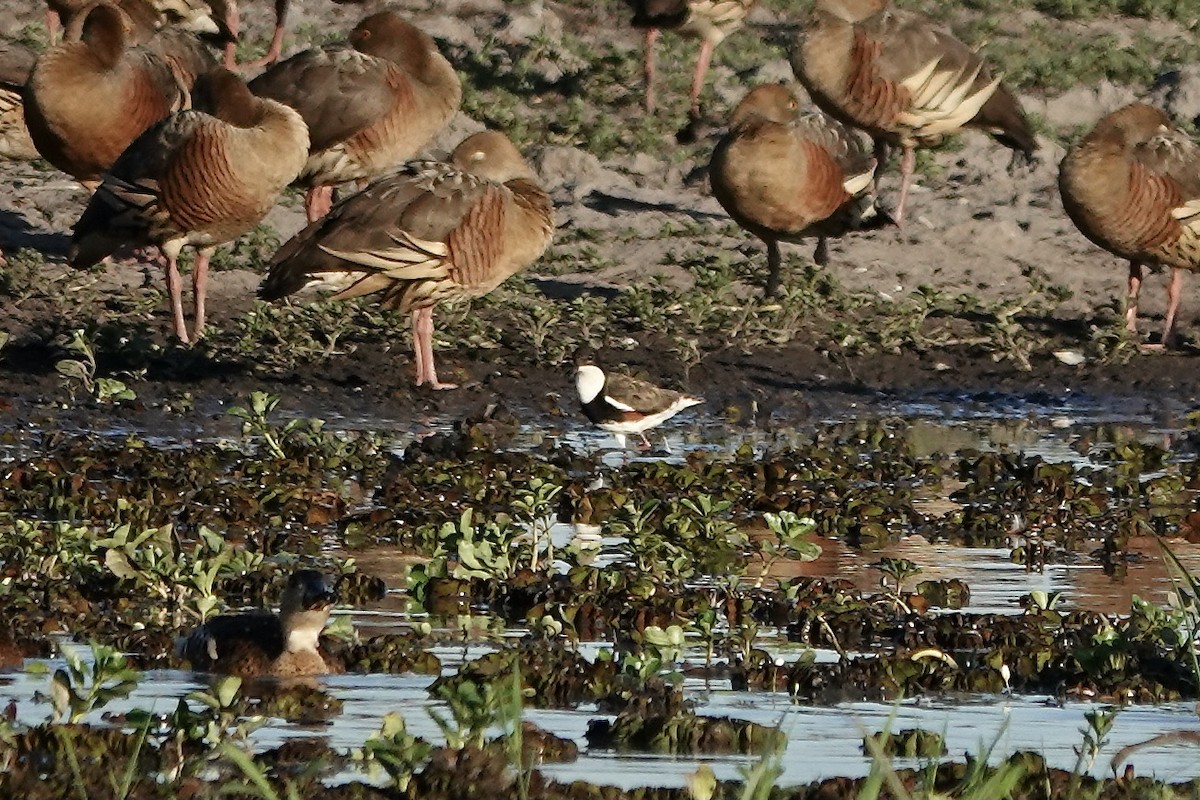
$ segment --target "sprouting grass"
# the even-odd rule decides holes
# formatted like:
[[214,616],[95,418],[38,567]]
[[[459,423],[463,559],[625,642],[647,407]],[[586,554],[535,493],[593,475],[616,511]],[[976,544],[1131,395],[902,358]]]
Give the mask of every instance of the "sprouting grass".
[[978,12],[1011,14],[1024,10],[1036,11],[1056,19],[1087,20],[1109,17],[1127,17],[1158,20],[1170,20],[1190,25],[1197,19],[1196,5],[1189,0],[967,0],[960,2],[948,0],[901,0],[899,5],[918,8],[928,13],[938,14],[962,7]]
[[1200,47],[1194,41],[1181,38],[1158,40],[1139,33],[1130,44],[1123,46],[1115,35],[1108,33],[1086,38],[1048,23],[1031,25],[1022,37],[997,37],[988,43],[985,52],[1005,75],[1007,81],[1020,88],[1059,92],[1081,85],[1094,85],[1102,80],[1139,87],[1149,86],[1158,74],[1170,67],[1195,62],[1200,55]]

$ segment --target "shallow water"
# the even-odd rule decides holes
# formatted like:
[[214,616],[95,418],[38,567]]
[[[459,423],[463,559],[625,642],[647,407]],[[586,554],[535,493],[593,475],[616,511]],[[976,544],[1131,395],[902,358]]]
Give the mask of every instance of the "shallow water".
[[[1057,704],[1043,697],[969,696],[899,704],[850,703],[819,707],[794,704],[785,693],[733,692],[727,682],[687,680],[684,689],[701,714],[736,717],[783,728],[789,738],[781,783],[798,784],[826,777],[865,775],[871,766],[860,745],[865,733],[919,727],[945,735],[950,759],[994,745],[993,763],[1018,750],[1037,750],[1053,767],[1073,769],[1089,703]],[[881,575],[868,567],[882,556],[906,557],[924,568],[919,579],[960,578],[971,586],[970,612],[1020,613],[1019,598],[1033,591],[1062,592],[1061,608],[1083,608],[1108,614],[1127,614],[1133,594],[1163,604],[1172,586],[1153,539],[1135,540],[1129,550],[1142,554],[1118,577],[1109,577],[1086,554],[1034,573],[1009,560],[1009,550],[933,545],[915,535],[875,553],[859,553],[834,540],[821,539],[822,557],[807,563],[781,561],[773,566],[771,577],[837,576],[866,589],[877,587]],[[1110,408],[1102,402],[1073,401],[1042,405],[1015,397],[999,402],[896,404],[872,401],[869,413],[895,415],[910,423],[907,434],[919,454],[1007,448],[1053,460],[1095,466],[1073,447],[1088,425],[1120,425],[1128,438],[1169,445],[1180,429],[1177,419]],[[411,734],[440,742],[441,734],[426,709],[439,706],[426,693],[431,677],[415,675],[343,675],[320,679],[320,686],[344,702],[343,712],[327,724],[305,726],[276,719],[251,736],[263,750],[295,736],[320,736],[342,751],[360,747],[389,711],[400,711]],[[680,786],[701,760],[710,763],[719,778],[736,779],[749,758],[675,758],[587,751],[584,733],[594,709],[572,711],[526,710],[526,718],[581,745],[581,758],[573,764],[545,766],[543,772],[560,780],[584,779],[630,787],[647,785]],[[711,417],[693,416],[656,431],[654,452],[605,452],[603,462],[612,468],[635,459],[682,459],[689,451],[731,453],[748,444],[757,454],[807,441],[816,421],[797,428],[772,419],[733,429]],[[1121,748],[1173,730],[1197,731],[1197,713],[1192,703],[1127,708],[1121,712],[1092,774],[1108,774],[1107,760]],[[181,697],[206,686],[204,676],[178,671],[147,672],[133,695],[89,716],[88,722],[136,708],[167,713]],[[611,438],[568,421],[525,428],[510,447],[524,449],[561,444],[588,451],[613,447]],[[1200,762],[1191,746],[1156,745],[1133,756],[1139,774],[1170,781],[1200,777]],[[48,686],[48,674],[17,673],[0,676],[0,705],[14,701],[19,721],[35,724],[49,718],[50,705],[33,699]],[[389,448],[399,453],[412,439],[450,427],[441,420],[405,421],[358,418],[331,420],[329,428],[386,432]],[[407,615],[405,596],[394,590],[383,602],[352,615],[361,637],[396,632],[425,617]],[[583,539],[596,548],[597,566],[620,560],[621,539],[560,522],[550,532],[557,551]],[[353,553],[363,571],[382,577],[393,588],[401,586],[411,557],[389,547]],[[794,661],[804,649],[767,630],[758,643],[779,660]],[[487,648],[434,647],[448,671]],[[1200,546],[1171,543],[1188,567],[1200,570]],[[155,433],[152,446],[179,447],[185,440]],[[865,409],[849,407],[821,422],[853,418]],[[610,646],[605,643],[584,643],[585,655]],[[108,432],[115,436],[147,432],[121,428]],[[702,658],[694,648],[685,657],[693,665]],[[504,636],[520,636],[521,629],[507,629]],[[48,661],[50,674],[62,662]],[[896,758],[896,766],[917,766]]]
[[[1015,751],[1034,750],[1044,755],[1050,766],[1073,769],[1086,713],[1102,706],[1091,703],[1068,703],[1061,707],[1044,697],[950,697],[903,704],[847,703],[831,706],[794,705],[785,693],[733,692],[726,682],[687,681],[685,691],[697,704],[697,714],[725,716],[781,727],[788,739],[780,782],[789,786],[829,777],[866,775],[871,761],[862,752],[862,737],[879,731],[920,728],[944,735],[950,759],[994,745],[991,762],[996,763]],[[256,749],[266,750],[294,737],[318,737],[342,752],[357,748],[380,727],[383,715],[396,710],[403,715],[409,733],[439,743],[443,737],[426,709],[448,710],[428,697],[430,677],[413,675],[346,675],[321,678],[318,685],[344,703],[343,712],[326,724],[306,725],[275,719],[250,735]],[[709,763],[720,779],[739,779],[739,769],[754,761],[744,757],[678,758],[587,750],[585,734],[589,720],[604,716],[586,708],[572,711],[527,709],[524,718],[579,744],[581,756],[575,763],[543,766],[545,774],[563,781],[584,780],[630,788],[638,786],[681,786],[700,762]],[[1191,703],[1128,707],[1121,711],[1091,774],[1101,777],[1109,772],[1109,759],[1123,747],[1172,731],[1197,731],[1197,715]],[[206,689],[205,676],[181,671],[146,672],[134,694],[86,717],[87,722],[106,725],[105,716],[138,708],[167,714],[187,692]],[[1190,746],[1157,745],[1139,750],[1132,759],[1139,774],[1173,782],[1200,776],[1200,762]],[[0,677],[0,703],[15,702],[19,722],[38,723],[49,718],[49,704],[32,700],[37,692],[47,690],[48,674],[14,673]],[[352,767],[334,780],[362,779]],[[918,760],[893,759],[896,767],[919,766]],[[52,672],[62,661],[40,661]]]

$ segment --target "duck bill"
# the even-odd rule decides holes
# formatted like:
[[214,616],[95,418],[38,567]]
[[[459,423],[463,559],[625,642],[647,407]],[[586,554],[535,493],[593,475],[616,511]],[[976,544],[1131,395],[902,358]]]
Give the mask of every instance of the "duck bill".
[[319,590],[310,592],[306,594],[303,606],[304,610],[308,611],[317,610],[325,610],[335,605],[338,599],[338,595],[336,587],[325,586]]

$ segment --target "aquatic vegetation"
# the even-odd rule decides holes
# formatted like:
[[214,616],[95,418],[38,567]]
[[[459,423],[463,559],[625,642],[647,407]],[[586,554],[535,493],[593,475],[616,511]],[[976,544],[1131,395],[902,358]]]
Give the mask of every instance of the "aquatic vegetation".
[[56,670],[52,677],[49,694],[55,720],[64,719],[70,723],[76,723],[93,710],[101,708],[113,699],[126,697],[134,690],[140,677],[137,671],[130,668],[124,656],[113,648],[91,643],[91,664],[87,664],[78,652],[71,650],[65,653],[65,667]]
[[936,758],[946,754],[946,747],[943,736],[935,732],[918,729],[906,729],[894,731],[887,730],[864,737],[863,750],[866,754],[882,754],[890,757],[921,758]]
[[[288,797],[350,763],[414,797],[450,793],[466,765],[515,796],[557,796],[536,765],[572,755],[571,745],[520,723],[522,708],[596,709],[592,746],[668,753],[769,752],[780,732],[694,712],[684,679],[727,680],[740,691],[771,692],[809,704],[951,694],[1044,693],[1062,699],[1100,697],[1119,703],[1173,700],[1200,695],[1193,660],[1196,584],[1181,580],[1173,607],[1136,600],[1122,618],[1060,608],[1051,592],[1032,592],[1009,614],[968,613],[972,587],[956,577],[921,579],[932,565],[923,558],[866,554],[906,536],[949,545],[1006,545],[1033,570],[1060,557],[1121,567],[1138,532],[1185,530],[1200,466],[1176,452],[1099,426],[1077,437],[1083,461],[1055,463],[1009,450],[918,452],[902,421],[884,419],[817,426],[784,449],[716,455],[693,452],[673,463],[638,461],[614,467],[555,443],[522,452],[506,450],[518,423],[499,408],[395,452],[377,437],[335,433],[318,421],[289,418],[284,400],[259,394],[242,405],[243,439],[192,443],[170,451],[138,437],[50,436],[4,463],[0,597],[13,610],[13,639],[31,652],[51,652],[55,618],[83,619],[102,656],[63,672],[54,688],[63,720],[88,721],[134,666],[172,665],[172,640],[182,627],[231,606],[260,604],[297,562],[316,562],[340,574],[341,602],[371,605],[395,589],[430,616],[403,633],[360,639],[349,630],[329,645],[353,671],[427,674],[444,747],[422,741],[395,717],[353,754],[298,743],[268,754],[248,751],[248,733],[272,718],[321,725],[343,713],[338,692],[304,685],[271,692],[260,686],[222,683],[188,697],[171,713],[135,712],[111,718],[127,726],[116,784],[134,763],[140,775],[196,775],[206,763],[233,789]],[[792,570],[834,545],[856,547],[884,576],[878,586],[799,576]],[[406,585],[388,587],[353,561],[357,549],[382,542],[405,556]],[[99,785],[82,755],[104,745],[92,729],[71,728],[76,769],[56,733],[63,785]],[[547,548],[552,526],[566,522],[595,527],[605,561],[587,562],[576,548]],[[879,751],[922,752],[940,762],[936,742],[917,736],[877,742]],[[488,645],[455,669],[429,651],[451,643]],[[1070,779],[1021,761],[1020,780],[1036,773],[1070,790]],[[16,748],[47,734],[17,724],[9,732]],[[944,763],[920,778],[938,786],[959,768]],[[979,787],[1016,779],[1010,770],[981,773]],[[1096,726],[1080,749],[1098,752],[1107,732]],[[770,653],[784,639],[799,645],[784,659]],[[343,550],[336,560],[321,552],[331,541]],[[816,659],[820,647],[838,653],[836,662]],[[1079,771],[1077,792],[1093,786]]]
[[403,716],[396,712],[390,712],[384,716],[380,729],[365,740],[362,749],[352,755],[361,766],[367,778],[373,780],[380,771],[386,774],[390,785],[401,792],[406,791],[415,771],[425,762],[433,748],[430,744],[407,733]]
[[[965,545],[1009,553],[1008,574],[1046,571],[1044,588],[1069,568],[1118,577],[1155,557],[1148,534],[1200,539],[1195,430],[1164,443],[1134,440],[1117,426],[1074,424],[1074,459],[1057,464],[993,440],[985,450],[918,448],[905,421],[874,418],[830,425],[817,401],[794,438],[780,431],[779,397],[832,387],[824,359],[858,392],[879,356],[896,353],[923,372],[969,362],[997,363],[1000,382],[1031,367],[1052,386],[1072,382],[1051,353],[1069,346],[1100,379],[1137,385],[1138,369],[1101,371],[1137,353],[1114,305],[1062,310],[1067,291],[1035,269],[1016,285],[957,294],[930,286],[849,290],[847,272],[826,272],[789,252],[787,292],[771,304],[745,300],[755,263],[731,246],[729,224],[696,207],[663,207],[660,230],[624,229],[614,240],[660,239],[661,256],[616,261],[598,229],[567,219],[536,274],[448,311],[438,344],[458,349],[482,403],[528,377],[547,386],[531,420],[497,408],[406,446],[374,433],[335,430],[292,405],[307,392],[349,417],[398,404],[418,432],[453,405],[396,390],[375,373],[405,334],[405,320],[368,304],[230,305],[208,339],[189,351],[164,345],[146,318],[162,300],[159,288],[99,289],[95,276],[64,272],[30,248],[0,264],[0,296],[15,318],[0,358],[15,369],[14,424],[0,435],[0,601],[20,655],[79,655],[52,685],[62,722],[33,725],[25,695],[0,717],[0,795],[29,798],[222,796],[437,799],[475,797],[672,800],[820,798],[1196,796],[1196,783],[1162,784],[1140,774],[1089,776],[1120,726],[1105,712],[1090,717],[1078,740],[1079,765],[1058,771],[1030,752],[999,758],[990,743],[948,762],[936,733],[900,731],[870,740],[871,776],[780,788],[779,732],[692,708],[729,684],[779,708],[861,699],[967,696],[981,704],[1021,704],[1006,691],[1115,704],[1198,696],[1196,584],[1184,571],[1166,608],[1148,588],[1118,615],[1094,613],[1075,592],[1031,591],[1006,614],[974,613],[970,596],[992,608],[993,594],[943,571],[938,555]],[[625,183],[650,198],[661,170],[688,174],[711,146],[674,143],[687,73],[665,69],[664,114],[630,114],[640,55],[628,35],[580,38],[579,31],[628,13],[619,2],[517,3],[474,8],[470,27],[429,8],[467,84],[464,111],[530,145],[583,149],[601,159],[596,185],[560,186],[587,213],[626,214],[607,190]],[[232,606],[260,605],[296,564],[339,572],[342,604],[416,615],[372,639],[343,625],[333,647],[354,671],[396,673],[430,697],[385,716],[360,746],[329,747],[325,728],[354,703],[343,677],[308,686],[271,687],[225,678],[162,708],[118,714],[113,708],[136,667],[173,667],[172,639],[183,628]],[[787,390],[759,393],[771,376],[753,374],[751,397],[712,397],[711,408],[756,444],[734,454],[689,453],[670,463],[622,463],[563,445],[565,402],[553,395],[555,363],[581,343],[702,383],[732,365],[816,354]],[[1161,68],[1194,60],[1194,4],[1180,0],[897,0],[933,12],[998,61],[1009,80],[1041,90],[1098,76],[1146,87]],[[698,752],[765,753],[700,767],[686,788],[614,788],[593,774],[565,784],[540,765],[573,756],[575,744],[523,723],[522,712],[583,707],[613,747],[691,756]],[[770,80],[808,0],[787,0],[758,11],[750,35],[717,56],[705,103],[715,111],[743,79]],[[277,242],[265,225],[217,258],[223,266],[254,271]],[[920,172],[963,185],[979,175],[922,153]],[[252,732],[291,719],[283,744],[263,751]],[[426,704],[438,713],[443,745],[420,738]],[[92,411],[118,431],[151,429],[151,435],[87,434]],[[58,221],[35,201],[27,242]],[[620,287],[631,265],[671,276]],[[1038,15],[1096,23],[1097,36],[1081,36],[1079,24],[1037,24]],[[689,45],[666,36],[663,64],[690,56]],[[550,430],[531,448],[513,434],[532,423]],[[336,34],[309,21],[298,38],[320,42]],[[880,563],[882,583],[841,567]],[[1145,19],[1114,39],[1115,14]],[[1041,121],[1039,131],[1060,142],[1071,134]],[[918,756],[916,769],[896,769],[894,758]],[[573,528],[587,545],[559,546]],[[42,41],[40,24],[19,33]]]
[[368,673],[390,673],[411,672],[429,675],[440,675],[442,667],[438,657],[426,650],[427,640],[422,636],[386,635],[371,638],[365,642],[352,644],[348,648],[335,650],[335,655],[341,659],[349,671]]
[[[70,383],[69,391],[73,399],[75,395],[74,388],[76,384],[100,403],[110,403],[135,400],[137,396],[124,381],[114,377],[98,377],[95,348],[84,330],[73,330],[70,340],[64,344],[64,348],[72,357],[62,359],[56,362],[55,370]],[[125,376],[133,378],[141,376]]]

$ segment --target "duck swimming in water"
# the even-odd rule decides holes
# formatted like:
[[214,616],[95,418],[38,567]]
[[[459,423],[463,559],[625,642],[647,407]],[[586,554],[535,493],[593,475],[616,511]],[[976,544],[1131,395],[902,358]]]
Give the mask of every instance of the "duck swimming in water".
[[218,616],[199,626],[181,642],[181,654],[195,670],[251,677],[260,676],[294,677],[342,672],[342,666],[320,648],[320,637],[336,598],[336,592],[322,572],[312,569],[298,569],[290,576],[282,596],[278,615],[266,610]]

